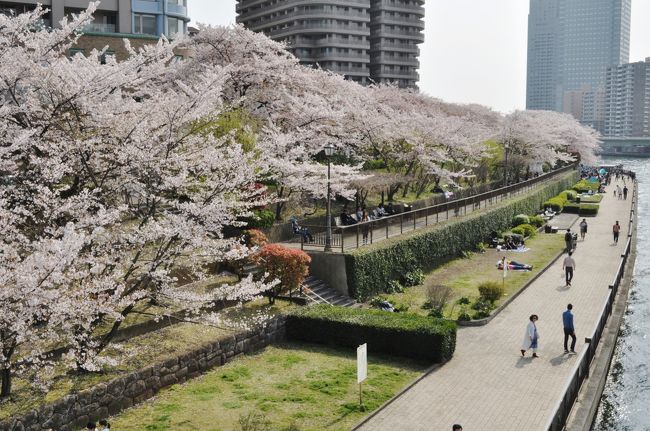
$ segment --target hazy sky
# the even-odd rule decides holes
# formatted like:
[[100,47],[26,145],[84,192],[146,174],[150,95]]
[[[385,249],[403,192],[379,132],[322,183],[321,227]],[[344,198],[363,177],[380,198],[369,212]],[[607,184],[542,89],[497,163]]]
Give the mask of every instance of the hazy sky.
[[[528,0],[427,0],[425,7],[425,43],[421,45],[420,89],[428,94],[451,102],[480,103],[503,112],[525,107]],[[632,28],[630,61],[640,61],[650,56],[650,0],[632,0]],[[194,23],[219,24],[229,24],[235,21],[235,0],[188,0],[189,13]]]

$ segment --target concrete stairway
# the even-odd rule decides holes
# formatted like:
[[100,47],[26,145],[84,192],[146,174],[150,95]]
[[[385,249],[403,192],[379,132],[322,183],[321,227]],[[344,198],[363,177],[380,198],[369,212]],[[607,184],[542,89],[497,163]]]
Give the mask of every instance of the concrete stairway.
[[325,303],[336,306],[349,307],[357,307],[358,305],[354,300],[347,296],[341,294],[321,280],[313,276],[308,276],[303,283],[303,294],[309,299],[310,303]]

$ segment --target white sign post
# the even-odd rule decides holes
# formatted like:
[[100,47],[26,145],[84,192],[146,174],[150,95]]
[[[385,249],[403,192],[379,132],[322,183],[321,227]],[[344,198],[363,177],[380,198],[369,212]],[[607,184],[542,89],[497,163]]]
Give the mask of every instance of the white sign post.
[[363,408],[362,399],[362,383],[366,380],[367,376],[367,344],[364,343],[357,348],[357,381],[359,385],[359,395],[360,407]]

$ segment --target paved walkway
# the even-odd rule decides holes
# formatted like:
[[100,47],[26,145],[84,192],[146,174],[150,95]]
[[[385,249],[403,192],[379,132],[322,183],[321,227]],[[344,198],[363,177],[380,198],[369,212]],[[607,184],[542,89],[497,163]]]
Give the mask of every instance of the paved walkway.
[[[601,204],[599,216],[588,219],[589,229],[585,242],[579,241],[575,255],[576,267],[572,288],[565,289],[562,268],[562,259],[555,263],[505,309],[486,326],[459,329],[456,351],[452,360],[422,380],[365,424],[361,430],[448,431],[454,423],[461,423],[466,431],[544,430],[577,362],[577,356],[563,355],[562,315],[567,303],[573,303],[577,338],[576,350],[580,356],[585,352],[584,336],[593,330],[617,268],[626,241],[631,200],[617,201],[612,194],[613,182]],[[529,316],[534,313],[539,315],[538,329],[540,334],[540,358],[522,357],[519,352]],[[619,244],[613,245],[611,226],[618,219],[622,227]]]

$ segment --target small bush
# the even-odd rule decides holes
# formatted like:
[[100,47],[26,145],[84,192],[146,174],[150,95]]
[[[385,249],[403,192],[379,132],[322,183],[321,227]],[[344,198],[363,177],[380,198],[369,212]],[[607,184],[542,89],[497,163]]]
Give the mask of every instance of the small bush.
[[442,317],[442,312],[452,295],[453,291],[450,287],[441,285],[432,285],[427,288],[426,294],[427,300],[426,302],[431,310]]
[[290,249],[277,244],[267,244],[257,255],[257,261],[264,273],[268,273],[267,281],[280,280],[279,284],[275,286],[268,292],[270,301],[273,302],[276,296],[285,291],[293,290],[299,288],[309,272],[310,256],[302,250]]
[[271,423],[264,414],[255,412],[251,412],[246,415],[240,415],[239,420],[240,431],[269,431]]
[[544,208],[550,207],[553,211],[560,212],[562,211],[564,207],[567,203],[567,200],[558,196],[556,196],[544,202],[543,205]]
[[529,224],[522,224],[512,229],[512,233],[515,234],[522,235],[525,237],[533,237],[537,234],[537,229],[533,226]]
[[404,291],[404,287],[402,285],[399,280],[390,280],[386,286],[384,290],[384,293],[391,294],[397,293],[401,293]]
[[409,272],[405,274],[402,278],[402,283],[404,287],[408,287],[417,286],[423,283],[425,279],[425,274],[421,269],[417,269]]
[[466,306],[462,306],[458,316],[458,321],[470,321],[471,319],[471,317],[468,312]]
[[594,183],[591,182],[586,180],[581,180],[572,187],[576,192],[581,193],[587,193],[591,190],[595,192],[599,191],[600,185],[600,184],[596,182]]
[[567,200],[572,202],[576,200],[577,194],[578,193],[574,190],[565,190],[559,194],[559,197],[561,197]]
[[266,235],[261,231],[257,229],[250,229],[245,232],[245,238],[246,244],[252,247],[265,247],[268,243],[268,239]]
[[247,222],[249,228],[256,228],[258,229],[269,228],[273,226],[275,219],[275,214],[272,210],[266,209],[259,210],[253,210],[253,217],[249,218]]
[[537,215],[530,217],[530,224],[538,228],[542,226],[546,223],[545,219],[541,216]]
[[351,347],[355,347],[367,342],[370,353],[384,353],[419,359],[425,359],[437,362],[444,362],[451,358],[455,349],[456,339],[456,326],[454,322],[408,313],[387,313],[379,310],[336,307],[325,305],[318,305],[310,307],[304,307],[288,315],[286,325],[287,339],[294,340]]
[[504,289],[499,283],[492,281],[488,281],[480,284],[478,287],[480,298],[491,303],[493,303],[502,297],[504,293]]
[[513,222],[513,226],[517,226],[523,224],[530,224],[530,219],[528,215],[523,214],[519,214],[514,217]]
[[471,301],[470,300],[469,298],[465,297],[461,297],[461,298],[457,300],[457,304],[462,305],[469,305]]

